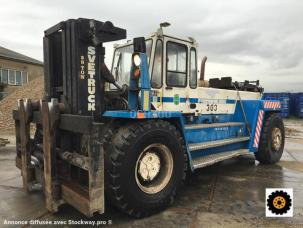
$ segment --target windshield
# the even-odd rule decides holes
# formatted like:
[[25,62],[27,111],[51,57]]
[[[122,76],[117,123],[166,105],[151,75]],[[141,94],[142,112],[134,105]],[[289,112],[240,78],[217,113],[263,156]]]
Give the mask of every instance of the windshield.
[[[114,75],[115,79],[120,86],[124,85],[125,84],[129,84],[130,73],[131,65],[131,57],[133,53],[133,46],[131,43],[130,45],[116,49],[114,53],[114,57],[112,71],[113,76]],[[146,52],[148,60],[148,64],[150,57],[152,44],[152,40],[150,39],[146,41]],[[115,89],[116,87],[111,84],[110,89]]]

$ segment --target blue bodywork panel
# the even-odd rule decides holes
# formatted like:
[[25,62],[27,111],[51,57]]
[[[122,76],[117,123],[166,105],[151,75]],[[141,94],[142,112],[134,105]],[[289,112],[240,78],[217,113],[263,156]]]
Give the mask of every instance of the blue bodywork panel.
[[[185,135],[187,139],[188,143],[195,143],[211,141],[219,140],[229,138],[231,138],[245,135],[245,125],[244,123],[240,126],[223,127],[209,128],[201,129],[185,130]],[[243,133],[239,136],[238,132],[242,132]]]
[[[131,111],[132,110],[138,110],[139,106],[141,111],[150,111],[151,103],[151,89],[149,73],[148,68],[148,64],[147,57],[146,53],[134,53],[133,56],[137,55],[140,56],[141,65],[137,66],[133,63],[131,68],[130,75],[128,93],[128,105]],[[137,74],[136,76],[135,71],[139,72],[138,76]],[[139,92],[140,94],[141,99],[139,99]]]
[[151,88],[149,76],[148,65],[147,55],[144,53],[140,53],[140,57],[142,62],[140,69],[141,75],[141,102],[140,106],[143,111],[150,111],[151,107]]
[[[265,118],[266,112],[279,111],[280,108],[269,108],[268,104],[264,109],[264,101],[260,100],[242,100],[244,111],[249,124],[250,132],[248,131],[242,109],[240,103],[237,102],[234,114],[216,114],[200,115],[196,116],[190,120],[188,119],[186,114],[180,112],[160,111],[107,111],[103,113],[102,117],[122,119],[173,119],[178,122],[178,125],[185,140],[189,162],[193,171],[193,159],[211,154],[232,151],[238,149],[247,149],[251,152],[255,152],[258,150],[259,142],[261,136],[262,128]],[[189,149],[189,144],[196,143],[219,140],[224,139],[235,138],[237,137],[250,137],[249,141],[235,143],[228,145],[212,148],[199,150],[191,152]],[[236,126],[218,127],[212,127],[200,129],[186,129],[185,126],[206,123],[224,123],[227,122],[239,122],[240,124]],[[271,107],[276,105],[274,104],[269,104]]]

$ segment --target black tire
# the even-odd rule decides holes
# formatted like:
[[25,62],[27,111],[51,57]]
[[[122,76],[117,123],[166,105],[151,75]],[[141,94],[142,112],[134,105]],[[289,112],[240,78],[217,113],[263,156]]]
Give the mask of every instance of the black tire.
[[[118,209],[127,214],[134,217],[144,217],[163,209],[172,203],[181,184],[185,177],[185,172],[187,167],[185,151],[184,141],[176,127],[166,121],[158,120],[147,120],[149,121],[137,122],[126,125],[117,129],[111,136],[104,145],[105,155],[105,190],[110,202],[114,204]],[[170,150],[173,166],[170,170],[170,177],[161,191],[154,193],[147,193],[139,187],[143,185],[137,177],[139,172],[137,168],[139,159],[143,155],[142,151],[152,145],[157,145],[159,144],[163,145]],[[161,170],[168,165],[160,166],[159,171],[151,182],[156,181],[161,175]]]
[[[279,114],[275,113],[272,113],[267,116],[265,121],[260,140],[259,148],[255,155],[256,160],[263,164],[272,164],[277,163],[280,159],[282,155],[284,149],[285,139],[285,133],[283,121]],[[275,143],[272,137],[273,131],[277,131],[278,128],[281,134],[280,145],[281,146],[275,147],[274,145]]]
[[277,215],[282,215],[288,212],[292,204],[291,199],[287,192],[281,191],[276,191],[272,193],[268,196],[267,203],[268,209],[273,213]]

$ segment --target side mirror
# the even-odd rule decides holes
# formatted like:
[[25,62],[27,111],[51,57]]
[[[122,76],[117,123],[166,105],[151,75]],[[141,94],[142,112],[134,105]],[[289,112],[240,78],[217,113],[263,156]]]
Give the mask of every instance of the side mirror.
[[136,37],[138,38],[134,38],[133,41],[134,52],[137,52],[146,53],[146,47],[145,38],[143,37]]

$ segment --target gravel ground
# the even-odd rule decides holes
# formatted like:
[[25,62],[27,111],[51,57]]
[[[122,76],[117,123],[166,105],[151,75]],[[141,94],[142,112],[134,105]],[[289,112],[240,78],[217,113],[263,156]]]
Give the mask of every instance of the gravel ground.
[[12,110],[16,108],[18,99],[31,99],[35,100],[40,99],[43,97],[43,93],[44,85],[43,77],[37,77],[39,78],[33,80],[24,86],[21,87],[13,92],[2,100],[0,102],[0,127],[1,131],[12,129],[14,129],[14,121],[12,117]]

